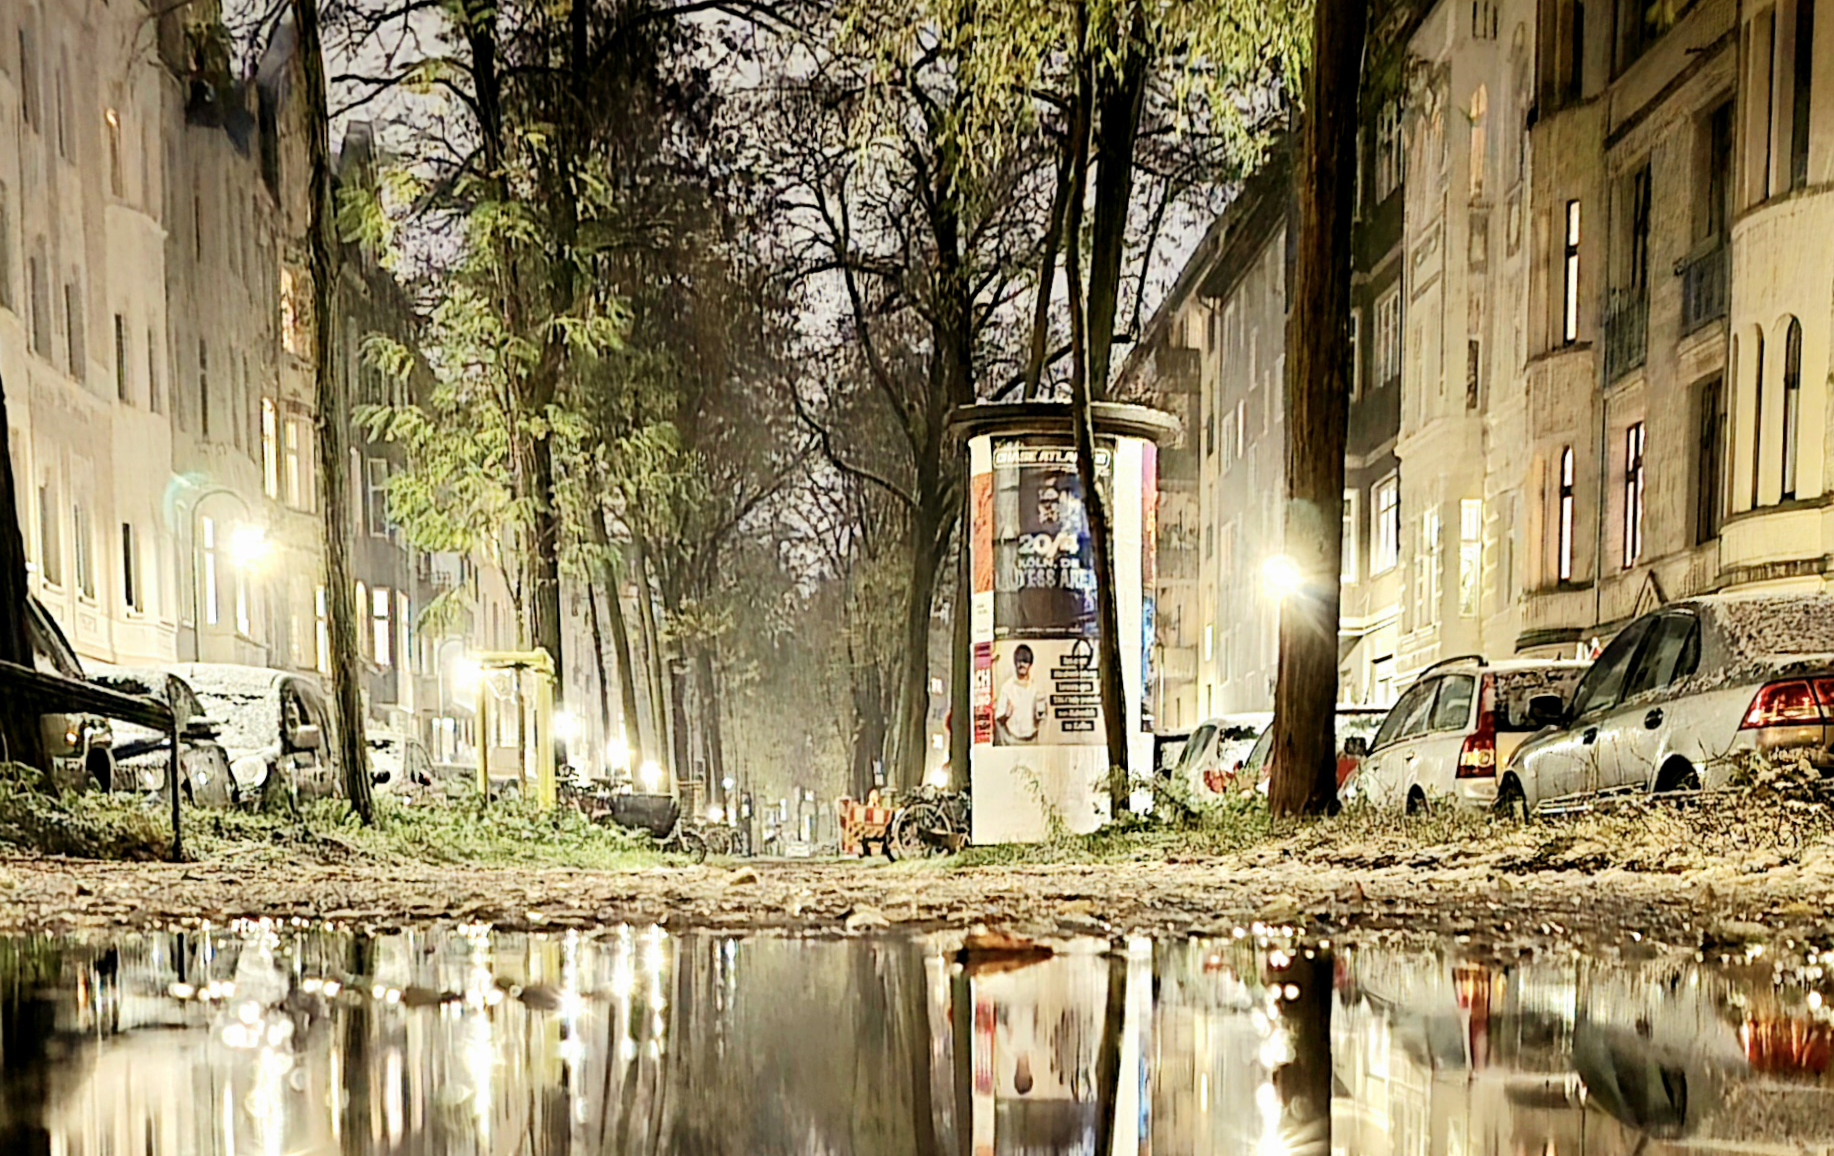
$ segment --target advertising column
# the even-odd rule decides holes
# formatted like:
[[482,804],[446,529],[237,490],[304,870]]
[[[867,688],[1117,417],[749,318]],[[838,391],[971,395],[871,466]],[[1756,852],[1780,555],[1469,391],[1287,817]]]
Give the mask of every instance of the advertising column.
[[[973,676],[973,840],[977,843],[1040,841],[1056,831],[1087,833],[1107,821],[1106,742],[1097,672],[1099,642],[1093,542],[1074,449],[1067,437],[981,435],[970,440]],[[1151,535],[1143,532],[1142,505],[1154,491],[1146,473],[1156,466],[1149,442],[1105,438],[1097,447],[1097,480],[1111,511],[1120,630],[1121,649],[1130,738],[1129,763],[1139,768],[1141,749],[1150,761],[1150,723],[1142,717],[1142,681],[1151,644],[1151,607],[1141,601],[1141,588],[1152,577]]]

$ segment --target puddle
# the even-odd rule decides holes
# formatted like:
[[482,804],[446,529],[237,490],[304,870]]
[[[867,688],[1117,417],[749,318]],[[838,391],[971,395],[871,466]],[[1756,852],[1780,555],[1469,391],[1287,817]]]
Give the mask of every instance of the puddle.
[[1050,1153],[1205,1154],[1648,1154],[1719,1151],[1834,1152],[1833,981],[1813,955],[1783,968],[1761,953],[1713,966],[1687,960],[1478,962],[1450,943],[1440,952],[1258,944],[1253,940],[1056,944],[1053,953],[953,956],[944,940],[746,940],[625,927],[594,936],[536,936],[465,930],[370,937],[260,925],[217,932],[138,934],[111,940],[0,939],[0,1152],[32,1156],[184,1156],[260,1154],[806,1154]]

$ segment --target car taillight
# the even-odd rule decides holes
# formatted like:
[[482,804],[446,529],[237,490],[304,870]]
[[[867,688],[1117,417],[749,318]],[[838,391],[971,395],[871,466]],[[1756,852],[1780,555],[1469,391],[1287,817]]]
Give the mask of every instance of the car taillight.
[[1820,724],[1834,716],[1834,677],[1811,680],[1791,680],[1767,684],[1759,690],[1741,724],[1741,729],[1757,729],[1775,726]]
[[1477,729],[1463,742],[1456,771],[1457,779],[1487,778],[1496,776],[1496,728],[1494,708],[1494,689],[1492,679],[1487,676],[1483,679]]

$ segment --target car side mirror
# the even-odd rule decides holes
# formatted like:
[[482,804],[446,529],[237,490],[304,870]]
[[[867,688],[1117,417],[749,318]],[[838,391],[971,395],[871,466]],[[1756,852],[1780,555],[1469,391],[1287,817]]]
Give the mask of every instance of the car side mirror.
[[1529,721],[1537,728],[1559,725],[1565,720],[1566,704],[1559,695],[1549,694],[1540,694],[1530,698],[1528,704]]
[[303,724],[294,729],[293,744],[297,749],[316,751],[322,747],[323,738],[321,729],[317,725]]
[[1344,745],[1343,752],[1347,757],[1361,758],[1367,756],[1369,749],[1368,739],[1359,736],[1347,739]]

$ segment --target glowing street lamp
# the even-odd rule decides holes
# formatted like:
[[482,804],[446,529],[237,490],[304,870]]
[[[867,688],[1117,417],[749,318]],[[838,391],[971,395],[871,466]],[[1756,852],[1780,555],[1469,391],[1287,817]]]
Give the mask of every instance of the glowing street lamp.
[[465,699],[474,698],[481,687],[483,676],[482,664],[473,656],[462,654],[452,663],[453,681],[454,687],[459,697]]
[[552,718],[552,728],[555,737],[566,743],[571,743],[579,734],[579,721],[576,715],[571,711],[564,710],[555,712]]
[[614,739],[607,744],[606,754],[608,767],[619,770],[629,770],[632,753],[629,743],[621,739]]
[[257,568],[272,554],[272,543],[268,540],[264,529],[256,525],[244,523],[234,528],[229,541],[229,557],[236,566],[247,571]]
[[1302,592],[1306,585],[1305,574],[1297,561],[1287,555],[1278,555],[1268,559],[1263,565],[1263,579],[1269,596],[1279,602]]
[[655,760],[645,761],[639,772],[642,784],[647,792],[654,793],[659,790],[662,779],[662,768]]

